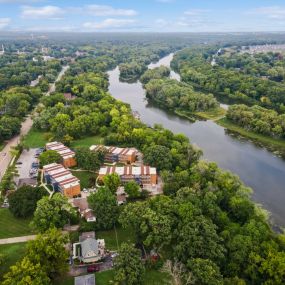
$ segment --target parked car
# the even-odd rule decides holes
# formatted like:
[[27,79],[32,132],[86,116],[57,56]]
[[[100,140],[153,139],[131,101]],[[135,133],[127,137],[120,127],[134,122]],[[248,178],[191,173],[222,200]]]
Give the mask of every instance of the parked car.
[[32,168],[38,168],[39,167],[39,163],[35,162],[32,163]]
[[17,161],[16,164],[17,165],[21,165],[23,163],[21,161]]
[[98,264],[93,264],[95,265],[91,265],[87,267],[87,272],[89,273],[96,272],[100,271],[100,265]]
[[83,187],[83,192],[86,193],[88,193],[88,189],[84,188]]

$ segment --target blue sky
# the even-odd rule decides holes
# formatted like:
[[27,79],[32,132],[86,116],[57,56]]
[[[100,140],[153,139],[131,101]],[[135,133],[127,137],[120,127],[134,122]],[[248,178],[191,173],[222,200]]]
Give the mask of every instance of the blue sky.
[[24,0],[0,0],[0,31],[56,31],[95,32],[134,31],[153,32],[213,32],[252,31],[285,31],[285,0],[94,0]]

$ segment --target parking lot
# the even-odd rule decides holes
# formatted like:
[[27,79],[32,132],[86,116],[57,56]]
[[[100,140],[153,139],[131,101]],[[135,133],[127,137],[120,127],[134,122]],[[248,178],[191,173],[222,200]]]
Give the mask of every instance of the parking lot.
[[37,180],[36,176],[38,172],[34,171],[34,175],[30,172],[32,167],[32,163],[38,162],[38,159],[35,157],[38,150],[39,149],[30,149],[28,150],[24,150],[16,163],[16,167],[19,176],[15,177],[15,181],[16,185],[20,185],[18,184],[22,182],[20,181],[27,181],[29,182],[25,184],[32,184],[30,185],[36,184]]

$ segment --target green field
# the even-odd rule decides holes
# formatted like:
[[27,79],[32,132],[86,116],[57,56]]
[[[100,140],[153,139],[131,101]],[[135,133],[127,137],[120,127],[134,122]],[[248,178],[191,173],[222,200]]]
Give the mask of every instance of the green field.
[[75,140],[71,143],[71,147],[81,147],[79,146],[90,147],[91,145],[98,144],[102,144],[104,143],[104,139],[100,136],[89,136],[91,137],[86,137],[81,139]]
[[115,233],[115,230],[101,231],[97,231],[96,233],[96,237],[100,239],[100,238],[105,239],[106,247],[109,250],[116,250],[118,249],[116,237],[116,233],[117,232],[118,241],[119,247],[122,242],[130,243],[134,243],[135,242],[135,238],[133,233],[128,230],[121,228],[117,228]]
[[265,145],[270,147],[274,147],[285,149],[285,140],[281,139],[276,139],[271,137],[245,130],[245,129],[233,123],[227,119],[225,118],[224,118],[217,121],[218,124],[231,131],[238,133],[243,136],[259,142]]
[[47,139],[48,133],[35,130],[33,127],[25,137],[24,140],[24,144],[30,148],[44,147],[45,145],[48,141]]
[[0,239],[13,237],[29,235],[33,234],[31,228],[30,230],[29,224],[31,220],[29,219],[18,219],[13,216],[8,209],[1,208],[0,211]]
[[[25,136],[24,140],[24,144],[30,148],[44,147],[48,140],[50,133],[46,132],[39,131],[33,128],[29,131],[29,133]],[[101,136],[91,136],[76,140],[75,140],[71,143],[71,147],[86,146],[88,147],[94,144],[101,144],[105,141],[104,140]]]
[[92,176],[96,177],[96,174],[92,172],[86,171],[73,171],[75,170],[71,171],[73,175],[77,177],[80,181],[81,189],[85,188],[89,188],[95,186],[90,184],[90,179]]
[[5,273],[9,271],[10,266],[15,264],[18,261],[24,256],[26,247],[26,243],[16,243],[14,244],[0,245],[0,253],[5,255],[5,260],[4,264],[0,267],[0,281],[1,279],[1,278]]
[[203,112],[195,112],[194,114],[200,118],[208,120],[216,120],[220,119],[226,115],[226,110],[220,107],[213,109]]

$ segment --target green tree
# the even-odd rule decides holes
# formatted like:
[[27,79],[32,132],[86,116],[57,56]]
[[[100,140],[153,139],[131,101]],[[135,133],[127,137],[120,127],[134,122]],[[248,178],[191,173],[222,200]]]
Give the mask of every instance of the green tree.
[[146,147],[144,153],[144,162],[149,165],[157,168],[158,172],[159,171],[163,169],[171,169],[172,167],[172,157],[170,152],[168,148],[164,146],[160,145],[153,145],[155,146]]
[[35,264],[28,257],[24,257],[23,260],[22,260],[18,262],[14,265],[10,267],[10,271],[4,276],[4,281],[0,284],[5,285],[43,285],[43,284],[47,285],[51,284],[51,282],[46,273],[39,263]]
[[39,156],[40,166],[42,167],[49,164],[54,163],[59,163],[61,162],[61,158],[60,154],[53,150],[48,150],[44,152]]
[[25,218],[31,216],[34,212],[37,206],[37,202],[44,196],[47,195],[46,190],[40,187],[23,186],[19,188],[16,191],[9,195],[8,200],[9,198],[9,205],[10,205],[9,209],[13,214],[16,217]]
[[117,200],[115,196],[108,188],[102,187],[95,193],[91,194],[88,198],[88,202],[90,207],[96,214],[96,224],[99,230],[100,229],[109,229],[113,228],[113,227],[117,221],[118,217],[118,213],[119,209],[117,204]]
[[138,285],[142,283],[142,279],[144,272],[144,267],[141,260],[141,254],[140,250],[136,249],[131,245],[123,243],[120,248],[118,252],[118,256],[114,259],[115,273],[115,281],[129,285]]
[[95,171],[98,170],[104,161],[105,151],[103,150],[95,151],[97,152],[92,151],[87,147],[79,147],[77,148],[76,149],[76,154],[75,158],[77,162],[78,167],[82,168],[82,169]]
[[67,198],[63,196],[59,193],[55,193],[50,199],[48,196],[43,197],[42,199],[38,201],[37,206],[33,219],[31,223],[32,227],[40,232],[44,232],[50,228],[61,228],[68,223],[70,219],[74,218],[76,216],[76,212],[72,207]]
[[140,190],[139,192],[140,188],[139,185],[134,181],[130,181],[126,183],[124,187],[125,192],[127,193],[130,199],[134,199],[139,197],[140,195]]
[[32,260],[34,264],[39,264],[43,270],[47,274],[49,278],[53,279],[58,276],[66,272],[68,268],[68,265],[66,261],[68,257],[68,253],[65,248],[65,246],[68,241],[67,235],[63,235],[59,230],[53,228],[48,230],[43,234],[38,235],[35,240],[28,243],[27,250],[27,257]]
[[215,263],[208,259],[195,258],[188,262],[188,266],[193,275],[195,282],[195,284],[204,285],[222,285],[223,283],[223,279],[218,266]]
[[104,176],[103,180],[105,187],[109,189],[112,193],[116,193],[117,190],[121,183],[121,181],[119,175],[117,173],[114,173]]

